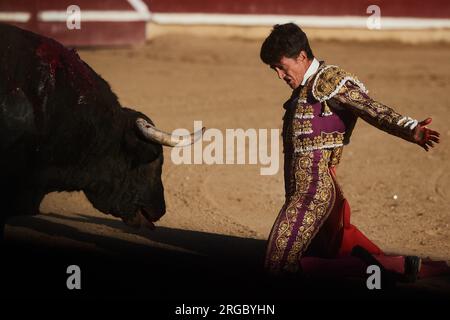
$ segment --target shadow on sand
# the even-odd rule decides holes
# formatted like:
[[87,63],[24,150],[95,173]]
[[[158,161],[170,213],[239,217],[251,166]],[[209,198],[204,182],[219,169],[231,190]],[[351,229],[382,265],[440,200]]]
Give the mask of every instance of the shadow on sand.
[[[155,301],[237,301],[243,299],[248,303],[255,301],[281,302],[300,299],[317,300],[408,298],[449,298],[441,294],[412,289],[394,288],[387,290],[370,291],[361,279],[330,280],[289,278],[273,278],[264,274],[262,268],[266,241],[262,240],[162,227],[158,227],[154,230],[136,230],[128,227],[118,220],[82,215],[66,216],[53,213],[45,215],[51,219],[42,219],[38,217],[17,217],[8,222],[8,226],[23,227],[55,238],[55,243],[20,237],[7,237],[2,247],[1,278],[3,296],[22,298],[48,297],[55,298],[137,298]],[[117,236],[89,233],[66,224],[57,223],[60,220],[70,220],[107,227],[115,233],[130,234],[150,241],[129,241]],[[82,275],[82,290],[67,290],[67,267],[71,265],[79,265]],[[58,243],[59,239],[70,239],[87,245],[80,248]]]
[[[158,227],[154,230],[136,230],[124,225],[122,221],[84,215],[67,216],[51,213],[46,215],[49,219],[42,219],[38,217],[18,217],[8,221],[8,226],[23,227],[53,237],[55,241],[69,239],[83,244],[82,248],[75,246],[36,240],[29,240],[22,237],[6,237],[2,252],[2,276],[10,295],[32,295],[36,294],[49,296],[74,295],[78,293],[66,290],[67,267],[74,264],[80,266],[83,274],[83,287],[78,295],[92,297],[137,297],[157,299],[190,298],[214,298],[214,290],[220,298],[233,291],[232,298],[242,295],[246,287],[245,279],[249,279],[262,276],[262,264],[266,241],[224,235],[162,227]],[[70,220],[106,226],[118,233],[127,233],[150,240],[150,244],[125,240],[116,236],[88,233],[66,224],[58,223],[58,219]],[[220,286],[225,286],[223,291]]]

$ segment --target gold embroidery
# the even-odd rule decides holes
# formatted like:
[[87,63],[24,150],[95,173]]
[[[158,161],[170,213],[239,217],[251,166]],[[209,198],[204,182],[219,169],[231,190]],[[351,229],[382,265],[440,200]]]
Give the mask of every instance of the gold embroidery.
[[[295,191],[293,195],[282,209],[286,209],[284,214],[281,214],[278,218],[271,233],[271,237],[268,242],[272,244],[272,237],[276,235],[275,245],[268,248],[268,254],[266,260],[266,268],[273,272],[278,272],[283,271],[294,272],[298,271],[300,257],[306,250],[328,216],[334,206],[335,192],[333,181],[328,169],[328,165],[332,151],[330,150],[323,150],[318,165],[318,180],[315,195],[307,195],[313,181],[313,174],[312,170],[314,154],[312,152],[303,155],[296,159],[294,171],[295,173]],[[300,225],[292,246],[287,254],[286,265],[281,265],[280,263],[284,256],[289,239],[295,231],[294,226],[298,221],[298,210],[306,210],[303,219],[299,221]],[[312,200],[306,208],[304,204],[307,196],[312,196]]]
[[312,128],[312,124],[310,120],[305,120],[301,121],[297,120],[294,120],[293,123],[294,134],[309,134],[313,132]]
[[321,136],[317,136],[313,138],[312,144],[313,145],[309,144],[309,140],[307,143],[308,143],[308,147],[311,148],[316,149],[320,148],[323,144],[323,140]]
[[319,70],[314,80],[312,89],[312,93],[315,99],[322,102],[331,98],[338,93],[341,88],[347,80],[350,80],[354,83],[360,87],[360,89],[366,92],[364,85],[358,80],[356,76],[347,72],[336,66],[330,65],[325,66]]
[[344,133],[337,132],[329,133],[324,133],[322,132],[320,136],[316,136],[312,139],[308,137],[293,137],[295,150],[297,152],[307,152],[313,150],[321,149],[338,147],[343,145]]
[[328,169],[328,165],[331,153],[331,150],[322,150],[322,156],[319,162],[318,182],[317,189],[311,202],[305,214],[293,245],[287,256],[287,263],[284,267],[286,271],[293,272],[297,271],[302,253],[306,250],[314,237],[330,213],[334,205],[335,191],[333,181]]
[[398,124],[399,120],[403,118],[403,116],[387,106],[373,100],[363,92],[357,86],[350,82],[347,82],[341,91],[336,97],[336,99],[348,108],[349,108],[366,121],[378,128],[389,133],[400,137],[408,141],[412,141],[414,132],[409,128]]
[[322,116],[329,116],[333,114],[326,101],[323,101],[322,104]]
[[[276,231],[278,227],[278,232],[276,236],[274,248],[269,247],[267,252],[271,254],[266,261],[266,268],[272,269],[272,271],[278,271],[280,270],[275,270],[282,259],[289,239],[291,237],[294,226],[297,220],[297,210],[301,208],[301,204],[304,200],[304,196],[309,189],[312,179],[313,154],[309,153],[301,156],[295,162],[295,166],[294,170],[295,174],[295,185],[296,183],[295,191],[288,203],[284,215],[282,213],[278,218],[274,226]],[[271,237],[269,240],[269,244],[271,244],[274,231],[271,232]]]
[[353,90],[349,90],[348,94],[350,98],[351,99],[355,101],[363,101],[365,99],[359,90],[355,89],[351,89]]
[[314,117],[314,110],[312,105],[305,102],[301,102],[299,98],[299,100],[297,104],[295,115],[295,118],[300,119],[313,119]]
[[299,103],[297,106],[296,111],[295,118],[302,119],[310,119],[314,118],[314,111],[313,106],[309,104],[305,104]]
[[298,103],[305,103],[307,100],[307,86],[305,86],[305,88],[304,86],[300,92],[299,96]]
[[343,149],[343,147],[335,147],[337,148],[333,148],[330,157],[330,166],[335,166],[339,164],[342,155]]

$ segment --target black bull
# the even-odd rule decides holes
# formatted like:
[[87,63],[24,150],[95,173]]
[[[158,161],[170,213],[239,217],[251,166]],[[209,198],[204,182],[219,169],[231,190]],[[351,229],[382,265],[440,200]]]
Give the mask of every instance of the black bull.
[[[105,213],[120,217],[127,223],[132,225],[151,224],[165,213],[164,191],[161,179],[163,159],[162,144],[175,146],[172,137],[154,127],[150,119],[143,114],[131,109],[122,107],[107,82],[81,60],[75,51],[66,48],[54,40],[8,25],[0,24],[0,178],[1,233],[8,217],[16,215],[33,215],[39,213],[39,206],[46,193],[57,191],[83,191],[94,207]],[[143,126],[137,126],[137,120],[143,122]]]

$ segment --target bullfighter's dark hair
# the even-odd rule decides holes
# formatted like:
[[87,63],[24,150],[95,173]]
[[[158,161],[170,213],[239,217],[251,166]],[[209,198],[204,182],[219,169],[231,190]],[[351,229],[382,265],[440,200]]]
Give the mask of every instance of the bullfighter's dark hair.
[[278,24],[274,26],[270,34],[263,43],[261,48],[260,55],[261,60],[266,64],[271,65],[279,62],[283,56],[289,58],[295,58],[304,50],[309,60],[314,59],[314,56],[311,49],[306,35],[299,26],[293,23],[288,23],[286,24]]

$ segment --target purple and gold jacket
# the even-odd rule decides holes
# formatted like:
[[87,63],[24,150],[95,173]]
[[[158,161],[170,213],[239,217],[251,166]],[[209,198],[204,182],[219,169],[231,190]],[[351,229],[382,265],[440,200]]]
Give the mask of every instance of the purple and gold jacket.
[[298,155],[322,149],[331,149],[330,166],[338,164],[341,156],[343,146],[349,143],[352,132],[358,117],[360,117],[375,127],[409,141],[413,141],[414,128],[418,125],[418,121],[402,115],[390,108],[370,98],[364,85],[353,75],[334,65],[327,65],[321,62],[317,72],[310,77],[304,85],[294,90],[290,98],[284,105],[286,111],[283,120],[283,142],[285,157],[285,180],[288,184],[292,178],[292,160]]

